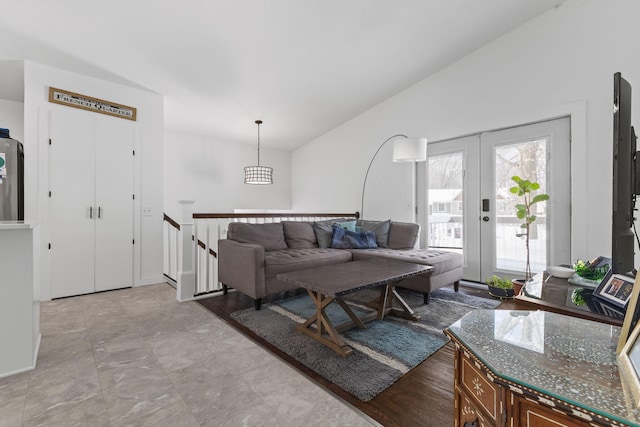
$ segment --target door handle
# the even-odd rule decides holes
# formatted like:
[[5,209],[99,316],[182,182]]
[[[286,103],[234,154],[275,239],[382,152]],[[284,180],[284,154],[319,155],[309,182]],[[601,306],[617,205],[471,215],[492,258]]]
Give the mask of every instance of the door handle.
[[93,208],[91,205],[90,210],[89,214],[90,212],[90,219],[93,219]]
[[485,222],[488,222],[490,218],[488,216],[484,216],[483,218],[482,216],[482,220]]
[[490,210],[490,200],[488,199],[482,199],[482,211],[485,212],[489,212]]
[[97,218],[100,219],[101,217],[101,208],[99,205],[98,210],[98,214]]

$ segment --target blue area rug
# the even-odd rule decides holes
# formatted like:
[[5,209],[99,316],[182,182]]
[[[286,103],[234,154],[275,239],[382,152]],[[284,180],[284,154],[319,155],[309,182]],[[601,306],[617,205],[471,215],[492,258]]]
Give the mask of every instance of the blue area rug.
[[[475,308],[492,309],[499,305],[499,300],[483,298],[456,293],[449,287],[438,290],[430,294],[430,303],[423,306],[421,294],[399,289],[401,295],[421,319],[415,322],[390,316],[367,323],[367,329],[354,328],[342,334],[346,342],[353,350],[353,354],[345,359],[327,347],[294,329],[295,325],[304,321],[316,311],[308,295],[304,295],[281,301],[264,305],[261,310],[248,309],[231,313],[232,318],[301,363],[362,401],[370,400],[446,344],[448,339],[441,331]],[[358,316],[370,311],[364,304],[380,295],[378,290],[370,289],[351,294],[346,300]],[[338,304],[332,303],[326,310],[335,326],[350,320]]]

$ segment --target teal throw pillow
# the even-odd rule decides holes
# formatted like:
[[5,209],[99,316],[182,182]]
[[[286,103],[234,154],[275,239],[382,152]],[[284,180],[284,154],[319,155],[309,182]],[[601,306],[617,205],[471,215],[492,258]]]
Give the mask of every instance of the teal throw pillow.
[[355,221],[335,222],[334,224],[344,229],[352,232],[356,232],[356,221],[354,220]]

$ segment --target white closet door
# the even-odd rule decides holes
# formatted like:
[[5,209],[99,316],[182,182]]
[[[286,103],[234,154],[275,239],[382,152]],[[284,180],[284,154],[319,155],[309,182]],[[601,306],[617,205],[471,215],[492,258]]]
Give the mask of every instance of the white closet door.
[[96,220],[95,271],[95,290],[100,291],[132,286],[133,268],[133,166],[134,126],[120,118],[98,120],[96,128],[96,202],[98,213]]
[[49,148],[50,218],[51,265],[50,276],[51,294],[52,298],[89,293],[94,291],[94,206],[95,180],[94,149],[95,121],[80,113],[58,112],[50,112],[51,144]]

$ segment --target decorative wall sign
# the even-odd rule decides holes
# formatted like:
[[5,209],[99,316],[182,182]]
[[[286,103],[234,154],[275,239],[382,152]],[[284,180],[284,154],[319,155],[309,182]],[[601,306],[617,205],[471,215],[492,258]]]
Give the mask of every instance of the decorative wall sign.
[[136,108],[123,105],[66,91],[52,87],[49,87],[49,102],[55,103],[113,116],[134,121],[136,121]]

